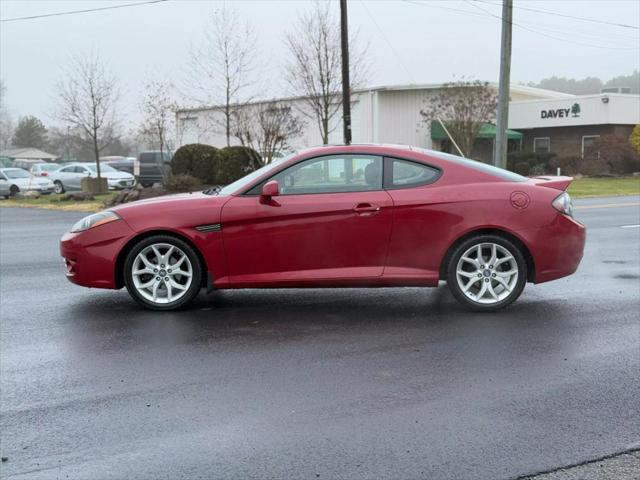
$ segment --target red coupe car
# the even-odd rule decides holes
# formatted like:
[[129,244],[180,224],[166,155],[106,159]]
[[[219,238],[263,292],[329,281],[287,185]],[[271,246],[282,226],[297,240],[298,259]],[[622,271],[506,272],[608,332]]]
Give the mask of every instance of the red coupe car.
[[270,164],[219,190],[168,196],[119,206],[81,219],[60,241],[69,281],[87,287],[119,289],[125,286],[133,298],[143,306],[155,310],[173,310],[191,301],[203,289],[302,287],[360,287],[435,286],[445,280],[458,301],[473,310],[492,311],[509,305],[521,294],[526,282],[541,283],[572,274],[580,263],[585,243],[585,227],[573,219],[571,199],[565,191],[572,179],[565,177],[528,178],[475,161],[419,148],[378,145],[324,146],[303,151],[279,162]]

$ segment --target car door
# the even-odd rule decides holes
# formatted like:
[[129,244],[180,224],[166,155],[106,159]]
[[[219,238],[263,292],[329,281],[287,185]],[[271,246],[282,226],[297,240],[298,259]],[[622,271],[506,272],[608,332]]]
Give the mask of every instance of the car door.
[[73,177],[75,174],[75,166],[68,166],[64,167],[52,174],[53,179],[61,182],[65,189],[69,189],[74,190],[73,183]]
[[10,185],[7,179],[1,171],[0,174],[0,196],[8,196],[10,193]]
[[71,181],[74,189],[81,190],[81,183],[83,178],[91,176],[91,171],[83,166],[75,166],[73,174],[71,177]]
[[334,283],[338,279],[353,281],[382,276],[392,226],[393,204],[391,197],[382,187],[383,159],[376,155],[352,155],[323,156],[305,160],[287,168],[270,179],[279,182],[280,194],[267,201],[259,195],[264,182],[242,195],[232,197],[223,207],[221,225],[227,260],[228,280],[232,285],[246,286],[277,283],[310,284]]
[[394,226],[389,246],[384,275],[390,277],[412,277],[417,284],[438,284],[440,260],[450,241],[449,231],[461,222],[460,214],[448,210],[442,203],[442,195],[438,188],[437,181],[443,173],[437,168],[420,162],[394,158],[385,158],[385,173],[384,186],[394,201]]

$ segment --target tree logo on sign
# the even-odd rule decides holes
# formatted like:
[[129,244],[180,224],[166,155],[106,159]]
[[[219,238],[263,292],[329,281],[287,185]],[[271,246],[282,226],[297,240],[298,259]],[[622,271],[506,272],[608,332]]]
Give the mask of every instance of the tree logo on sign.
[[579,117],[580,115],[581,109],[579,104],[578,103],[574,103],[571,108],[571,112],[573,117]]

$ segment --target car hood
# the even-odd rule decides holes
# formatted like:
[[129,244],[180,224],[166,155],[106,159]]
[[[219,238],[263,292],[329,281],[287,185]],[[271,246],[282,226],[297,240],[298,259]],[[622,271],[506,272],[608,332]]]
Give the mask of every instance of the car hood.
[[177,194],[136,201],[114,207],[109,209],[122,217],[130,226],[135,231],[149,230],[155,228],[161,229],[166,228],[174,229],[189,228],[202,223],[214,223],[219,221],[220,213],[223,205],[229,200],[229,196],[208,195],[200,192],[194,193]]
[[156,211],[161,211],[169,208],[173,209],[174,207],[183,208],[187,208],[187,202],[200,203],[205,202],[210,205],[222,205],[229,198],[228,196],[208,195],[201,192],[194,192],[190,193],[185,193],[166,195],[136,201],[129,203],[119,205],[109,209],[118,213],[126,213],[139,210],[143,210],[151,212]]

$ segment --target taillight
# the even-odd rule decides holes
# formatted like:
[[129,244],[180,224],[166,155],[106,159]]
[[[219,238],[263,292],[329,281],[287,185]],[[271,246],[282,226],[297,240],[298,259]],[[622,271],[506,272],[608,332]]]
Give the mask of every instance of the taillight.
[[573,218],[573,208],[572,201],[570,196],[567,192],[563,192],[562,194],[555,198],[555,199],[552,203],[553,207],[560,212]]
[[41,176],[48,176],[48,172],[44,171],[46,172],[41,172]]

